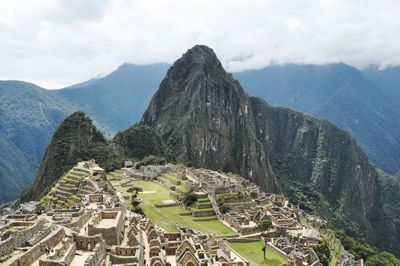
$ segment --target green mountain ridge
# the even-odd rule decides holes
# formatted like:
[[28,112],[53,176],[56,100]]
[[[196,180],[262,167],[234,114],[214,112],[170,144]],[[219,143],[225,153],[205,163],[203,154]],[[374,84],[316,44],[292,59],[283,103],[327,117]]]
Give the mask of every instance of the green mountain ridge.
[[0,182],[2,189],[2,193],[0,193],[0,202],[10,201],[18,197],[23,188],[31,184],[32,180],[41,160],[46,146],[54,131],[54,128],[61,123],[64,118],[72,109],[68,104],[53,93],[42,88],[38,87],[33,84],[17,81],[0,81],[0,125]]
[[55,92],[65,99],[79,106],[79,108],[93,118],[96,122],[107,126],[106,133],[108,137],[113,137],[116,132],[126,128],[139,120],[142,113],[160,82],[168,67],[166,64],[140,65],[124,64],[117,69],[105,77],[98,79],[93,79],[83,83],[57,91]]
[[101,132],[97,130],[93,124],[91,119],[87,117],[83,112],[76,112],[66,118],[57,129],[50,143],[47,148],[39,169],[34,183],[21,197],[21,201],[33,200],[37,200],[47,192],[62,175],[74,166],[77,162],[94,159],[101,164],[108,170],[112,170],[116,167],[119,167],[123,157],[118,152],[106,139]]
[[[298,65],[290,64],[269,66],[260,70],[244,71],[235,75],[251,95],[260,96],[274,106],[284,106],[315,115],[329,120],[339,127],[348,131],[354,136],[372,161],[380,168],[393,175],[400,170],[400,112],[396,105],[400,99],[399,95],[388,94],[384,80],[393,80],[393,78],[381,79],[374,84],[370,76],[344,63],[324,65]],[[400,84],[400,79],[393,84]],[[383,83],[382,87],[375,86]]]
[[38,170],[47,146],[50,142],[51,138],[57,127],[66,117],[75,111],[81,110],[89,114],[98,128],[108,137],[112,136],[119,130],[127,128],[139,119],[154,91],[158,86],[168,66],[164,64],[158,64],[142,66],[138,65],[124,64],[111,74],[99,79],[94,79],[60,90],[49,90],[41,88],[33,84],[20,81],[0,81],[0,142],[0,184],[3,190],[0,196],[0,203],[16,199],[24,188],[32,183]]

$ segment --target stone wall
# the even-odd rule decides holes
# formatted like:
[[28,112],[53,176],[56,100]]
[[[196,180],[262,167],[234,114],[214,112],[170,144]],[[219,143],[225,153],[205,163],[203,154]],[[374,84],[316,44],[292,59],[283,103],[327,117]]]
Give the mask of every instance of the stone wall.
[[39,262],[39,266],[65,266],[67,265],[63,262],[50,260],[40,260]]
[[267,242],[266,245],[279,254],[283,257],[288,260],[290,260],[290,257],[284,252],[278,248],[271,244]]
[[0,257],[5,255],[13,251],[16,247],[20,247],[24,245],[29,240],[39,231],[44,229],[45,221],[46,220],[42,219],[33,224],[33,225],[15,233],[13,236],[11,236],[5,240],[0,242]]
[[155,204],[153,205],[157,208],[172,207],[178,206],[178,205],[175,201],[174,203],[160,204]]
[[3,219],[10,220],[20,220],[29,221],[33,221],[37,219],[37,214],[10,214],[4,217],[6,218]]
[[247,243],[260,241],[260,239],[254,238],[232,238],[234,239],[229,239],[228,242],[237,243]]
[[112,255],[111,253],[110,257],[110,261],[112,265],[117,264],[122,264],[122,265],[130,263],[137,263],[139,262],[137,257],[133,256],[122,256]]
[[69,265],[72,261],[74,258],[76,250],[76,246],[75,243],[72,243],[72,244],[65,255],[62,260],[55,260],[47,259],[39,260],[39,266],[62,266]]
[[40,241],[46,236],[50,234],[52,230],[52,226],[50,225],[46,225],[43,229],[38,231],[28,242],[29,245],[32,246],[36,245],[39,241]]
[[48,216],[52,216],[56,214],[65,213],[71,214],[72,217],[77,217],[83,214],[84,212],[84,210],[80,209],[56,209],[52,212],[48,212],[47,214]]
[[232,208],[242,207],[247,208],[256,207],[258,203],[250,201],[246,202],[242,202],[238,201],[240,202],[230,202],[226,203],[226,205]]
[[94,202],[103,202],[103,194],[90,194],[88,195],[89,199],[89,202],[93,203]]
[[56,231],[47,237],[39,243],[33,247],[31,248],[26,252],[10,261],[10,262],[9,266],[26,266],[30,265],[37,260],[38,260],[41,255],[44,254],[46,246],[47,247],[52,248],[58,244],[65,236],[65,231],[61,228]]
[[71,228],[80,228],[90,219],[92,215],[92,211],[85,211],[87,212],[82,215],[74,222],[67,224],[66,227]]
[[75,256],[76,248],[76,244],[74,243],[72,243],[71,247],[66,255],[65,255],[64,260],[68,266],[69,265],[70,265]]
[[112,195],[116,195],[116,190],[112,185],[109,180],[106,180],[103,184],[102,188],[106,191],[112,194]]
[[101,243],[96,244],[96,245],[93,251],[94,251],[94,254],[90,255],[86,260],[84,264],[84,266],[96,266],[100,265],[101,261],[103,260],[106,255],[107,247],[106,242],[103,240],[99,242]]
[[46,246],[52,248],[55,246],[66,236],[65,231],[63,228],[60,228],[54,233],[47,237],[39,243],[43,250],[44,250]]
[[118,213],[116,212],[102,211],[101,214],[101,219],[116,219],[118,215]]
[[192,216],[197,217],[211,216],[215,215],[215,211],[213,210],[205,211],[201,210],[203,211],[196,211],[192,212]]
[[9,266],[28,266],[32,264],[43,254],[40,245],[37,245],[30,249],[21,256],[17,258],[10,262]]
[[[124,228],[123,212],[101,212],[98,216],[93,218],[93,223],[89,223],[88,228],[88,235],[91,236],[101,234],[109,246],[110,245],[119,245],[123,236]],[[116,225],[108,228],[97,227],[96,225],[100,222],[101,219],[116,219]]]
[[136,252],[138,249],[135,247],[125,247],[117,246],[116,248],[115,246],[115,251],[114,255],[121,256],[135,256]]
[[102,235],[98,234],[99,235],[89,236],[75,234],[75,242],[78,250],[88,251],[94,249],[95,246],[103,240]]

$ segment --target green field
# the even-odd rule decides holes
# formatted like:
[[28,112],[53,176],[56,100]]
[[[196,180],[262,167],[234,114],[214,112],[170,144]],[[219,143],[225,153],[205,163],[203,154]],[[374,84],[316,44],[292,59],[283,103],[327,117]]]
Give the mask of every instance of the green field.
[[[168,232],[177,232],[176,224],[182,227],[189,227],[197,231],[204,233],[211,233],[220,236],[228,236],[237,234],[234,231],[217,220],[207,221],[197,221],[193,220],[201,217],[193,217],[191,214],[191,210],[187,210],[181,206],[177,206],[157,208],[154,204],[164,204],[164,200],[171,200],[176,201],[170,194],[172,191],[154,181],[148,181],[136,180],[131,182],[132,186],[142,187],[143,191],[138,193],[138,198],[143,202],[141,205],[147,217],[162,228]],[[130,199],[131,193],[127,192],[130,186],[124,187],[120,185],[127,179],[113,171],[107,178],[116,190],[122,193],[125,199],[127,197],[128,206],[131,207]],[[211,218],[215,218],[217,216],[211,216]],[[193,208],[194,211],[198,209]],[[187,214],[185,215],[179,215],[181,214]]]
[[285,259],[279,254],[274,251],[270,248],[267,248],[266,256],[266,260],[264,259],[262,249],[263,245],[261,241],[247,242],[248,243],[228,242],[228,243],[233,249],[250,262],[250,265],[260,265],[279,266],[287,263],[286,259]]
[[194,217],[190,215],[179,215],[185,213],[191,213],[180,206],[157,208],[153,205],[142,205],[143,209],[147,217],[160,226],[160,227],[169,232],[177,232],[177,228],[174,226],[177,224],[182,227],[189,227],[197,231],[205,233],[210,233],[214,234],[218,236],[224,236],[235,235],[235,232],[217,220],[209,221],[194,221]]
[[[183,192],[186,192],[190,190],[190,186],[189,188],[186,184],[186,181],[182,180],[176,176],[171,174],[165,173],[164,176],[159,177],[164,183],[170,187],[175,186],[176,188],[177,189]],[[181,185],[176,185],[170,180],[177,181],[181,181]],[[169,178],[166,178],[167,177]]]

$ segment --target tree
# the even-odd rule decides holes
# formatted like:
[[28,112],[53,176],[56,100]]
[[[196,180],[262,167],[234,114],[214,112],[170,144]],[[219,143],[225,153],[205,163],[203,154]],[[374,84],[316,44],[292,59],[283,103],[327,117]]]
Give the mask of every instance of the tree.
[[263,253],[264,260],[266,260],[266,254],[267,246],[266,248],[267,241],[265,237],[262,237],[263,245],[262,251]]
[[134,208],[133,211],[135,213],[145,216],[145,214],[143,210],[140,206],[138,206]]
[[324,243],[322,244],[321,244],[313,246],[313,248],[315,252],[323,266],[328,266],[329,264],[330,259],[331,255],[331,252],[327,244],[328,243]]
[[259,228],[264,231],[268,231],[269,229],[273,227],[272,222],[270,219],[265,219],[261,221],[260,221],[258,225],[258,229]]
[[193,192],[193,190],[188,191],[190,192],[185,193],[182,199],[182,203],[183,202],[185,206],[191,206],[197,201],[197,197]]
[[262,246],[264,247],[262,248],[264,260],[266,260],[266,246]]
[[133,187],[128,188],[127,192],[131,193],[134,192],[142,192],[143,190],[143,188],[141,187],[135,186],[131,186]]
[[367,266],[378,266],[382,265],[389,266],[400,266],[400,260],[398,260],[395,256],[388,252],[382,252],[375,255],[369,257],[366,263]]
[[228,205],[222,204],[220,206],[219,204],[219,209],[222,214],[223,214],[227,213],[230,209],[230,207]]

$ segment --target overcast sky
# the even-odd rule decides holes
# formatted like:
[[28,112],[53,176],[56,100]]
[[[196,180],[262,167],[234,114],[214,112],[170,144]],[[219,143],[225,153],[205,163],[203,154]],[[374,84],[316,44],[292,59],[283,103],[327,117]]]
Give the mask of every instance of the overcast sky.
[[319,0],[312,1],[302,0],[259,0],[196,1],[184,0],[180,1],[76,0],[0,0],[0,79],[15,79],[29,81],[50,89],[59,88],[98,76],[107,74],[125,62],[140,64],[163,62],[171,63],[189,48],[196,44],[206,44],[213,48],[225,67],[230,71],[260,68],[273,62],[281,64],[289,62],[318,64],[342,61],[360,68],[372,64],[383,66],[400,64],[400,1],[340,0],[331,1]]

